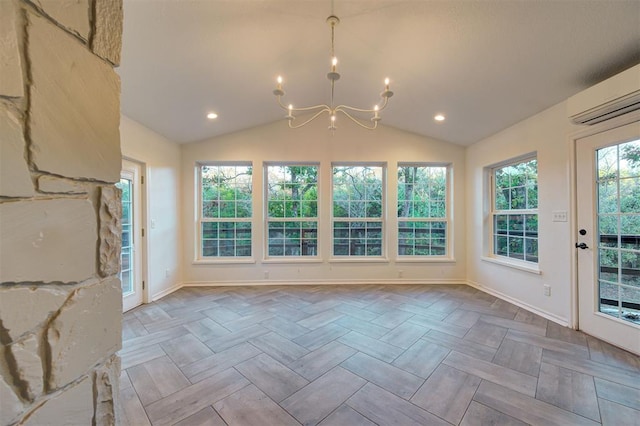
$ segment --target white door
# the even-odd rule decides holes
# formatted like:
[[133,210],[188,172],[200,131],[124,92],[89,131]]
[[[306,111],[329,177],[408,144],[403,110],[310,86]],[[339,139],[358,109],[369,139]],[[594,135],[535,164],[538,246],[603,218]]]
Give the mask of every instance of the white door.
[[122,240],[120,277],[123,295],[123,310],[127,311],[143,303],[142,256],[143,243],[141,243],[143,232],[142,224],[141,203],[141,165],[130,161],[123,160],[121,179],[117,185],[122,191]]
[[576,244],[578,263],[578,310],[579,328],[585,332],[640,355],[640,122],[636,122],[577,140],[576,145],[577,185],[577,214],[578,240]]

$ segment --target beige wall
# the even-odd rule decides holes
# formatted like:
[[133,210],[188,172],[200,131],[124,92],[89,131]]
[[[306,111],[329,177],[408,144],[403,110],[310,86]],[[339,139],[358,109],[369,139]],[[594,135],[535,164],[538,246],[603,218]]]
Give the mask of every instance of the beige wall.
[[[570,218],[571,201],[570,162],[571,150],[568,135],[571,129],[566,113],[566,104],[563,102],[521,122],[469,147],[466,154],[467,220],[467,277],[470,283],[529,308],[565,325],[571,323],[571,275],[572,249],[570,222],[552,222],[552,211],[565,211]],[[482,260],[488,253],[486,232],[489,219],[485,168],[504,161],[532,152],[536,153],[538,158],[539,212],[539,274],[529,272]],[[544,296],[542,287],[546,284],[551,285],[551,296]]]
[[119,62],[123,4],[118,0],[35,2],[3,0],[0,6],[0,259],[0,424],[53,425],[114,424],[120,362],[116,352],[121,346],[121,291],[118,276],[120,249],[120,192],[113,187],[120,174],[119,105],[120,81],[113,68]]
[[129,118],[122,116],[120,126],[122,145],[122,155],[129,159],[142,163],[146,177],[145,186],[147,214],[143,221],[147,238],[147,278],[149,299],[154,300],[177,288],[181,284],[182,241],[180,229],[180,168],[181,150],[179,145],[170,141]]
[[[343,120],[334,134],[327,130],[327,120],[319,119],[308,126],[297,130],[290,130],[284,120],[202,142],[182,146],[182,212],[184,281],[185,285],[200,284],[251,283],[352,283],[365,282],[432,283],[465,282],[465,267],[464,148],[384,126],[371,133]],[[251,161],[256,171],[254,175],[253,264],[210,264],[193,262],[196,258],[196,189],[195,169],[197,161]],[[319,262],[276,262],[264,259],[263,177],[261,172],[264,162],[301,161],[320,162],[320,248],[321,258]],[[398,162],[421,162],[450,163],[453,169],[453,262],[398,262],[396,258],[396,226],[395,211]],[[358,262],[331,261],[330,192],[332,162],[382,162],[387,164],[387,257],[386,261]]]

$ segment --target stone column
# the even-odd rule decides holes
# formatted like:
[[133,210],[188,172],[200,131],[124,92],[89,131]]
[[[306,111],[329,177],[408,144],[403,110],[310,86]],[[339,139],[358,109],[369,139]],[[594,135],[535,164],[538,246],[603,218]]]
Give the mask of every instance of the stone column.
[[114,70],[120,59],[122,23],[122,0],[0,0],[0,425],[96,425],[115,424],[120,361],[116,353],[121,347],[122,295],[118,277],[120,249],[120,193],[113,184],[120,180],[121,159],[119,129],[120,105],[120,81]]

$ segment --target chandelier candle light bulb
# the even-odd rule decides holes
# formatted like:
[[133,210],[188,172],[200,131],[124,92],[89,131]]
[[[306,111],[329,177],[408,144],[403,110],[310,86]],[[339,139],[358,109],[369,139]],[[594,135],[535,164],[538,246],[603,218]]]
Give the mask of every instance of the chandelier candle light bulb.
[[[379,121],[381,120],[380,113],[387,105],[389,98],[393,96],[393,93],[390,89],[390,81],[388,77],[384,81],[384,90],[380,95],[383,103],[374,105],[373,109],[358,108],[346,105],[335,105],[334,100],[334,90],[336,81],[340,80],[340,75],[337,71],[337,58],[334,53],[334,38],[335,27],[339,24],[340,20],[337,16],[331,15],[326,20],[331,29],[331,65],[330,72],[327,73],[327,77],[330,82],[331,88],[330,103],[306,107],[294,108],[291,103],[287,106],[283,103],[281,98],[285,95],[282,84],[283,80],[282,76],[278,76],[276,88],[273,93],[277,98],[278,105],[287,111],[287,117],[289,128],[299,128],[309,123],[327,111],[330,117],[330,130],[335,130],[336,114],[339,112],[361,127],[371,130],[376,129]],[[293,123],[295,119],[294,112],[308,112],[312,114],[310,118],[300,124],[294,125]],[[371,120],[372,124],[368,124],[360,115],[371,114]]]
[[379,113],[379,107],[380,106],[376,105],[374,107],[374,117],[370,120],[373,121],[375,123],[380,120]]

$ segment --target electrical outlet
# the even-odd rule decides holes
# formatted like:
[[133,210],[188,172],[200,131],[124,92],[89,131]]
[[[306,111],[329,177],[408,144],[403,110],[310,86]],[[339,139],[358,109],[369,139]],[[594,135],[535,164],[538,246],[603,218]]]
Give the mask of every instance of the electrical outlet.
[[167,269],[165,271],[165,277],[168,277],[166,278],[170,277],[170,271],[171,270]]
[[545,296],[551,296],[551,289],[550,285],[546,285],[546,283],[543,287],[543,291]]
[[268,279],[269,277],[269,271],[266,271],[265,269],[264,274],[264,279]]
[[402,270],[398,270],[398,278],[403,278],[404,271]]

